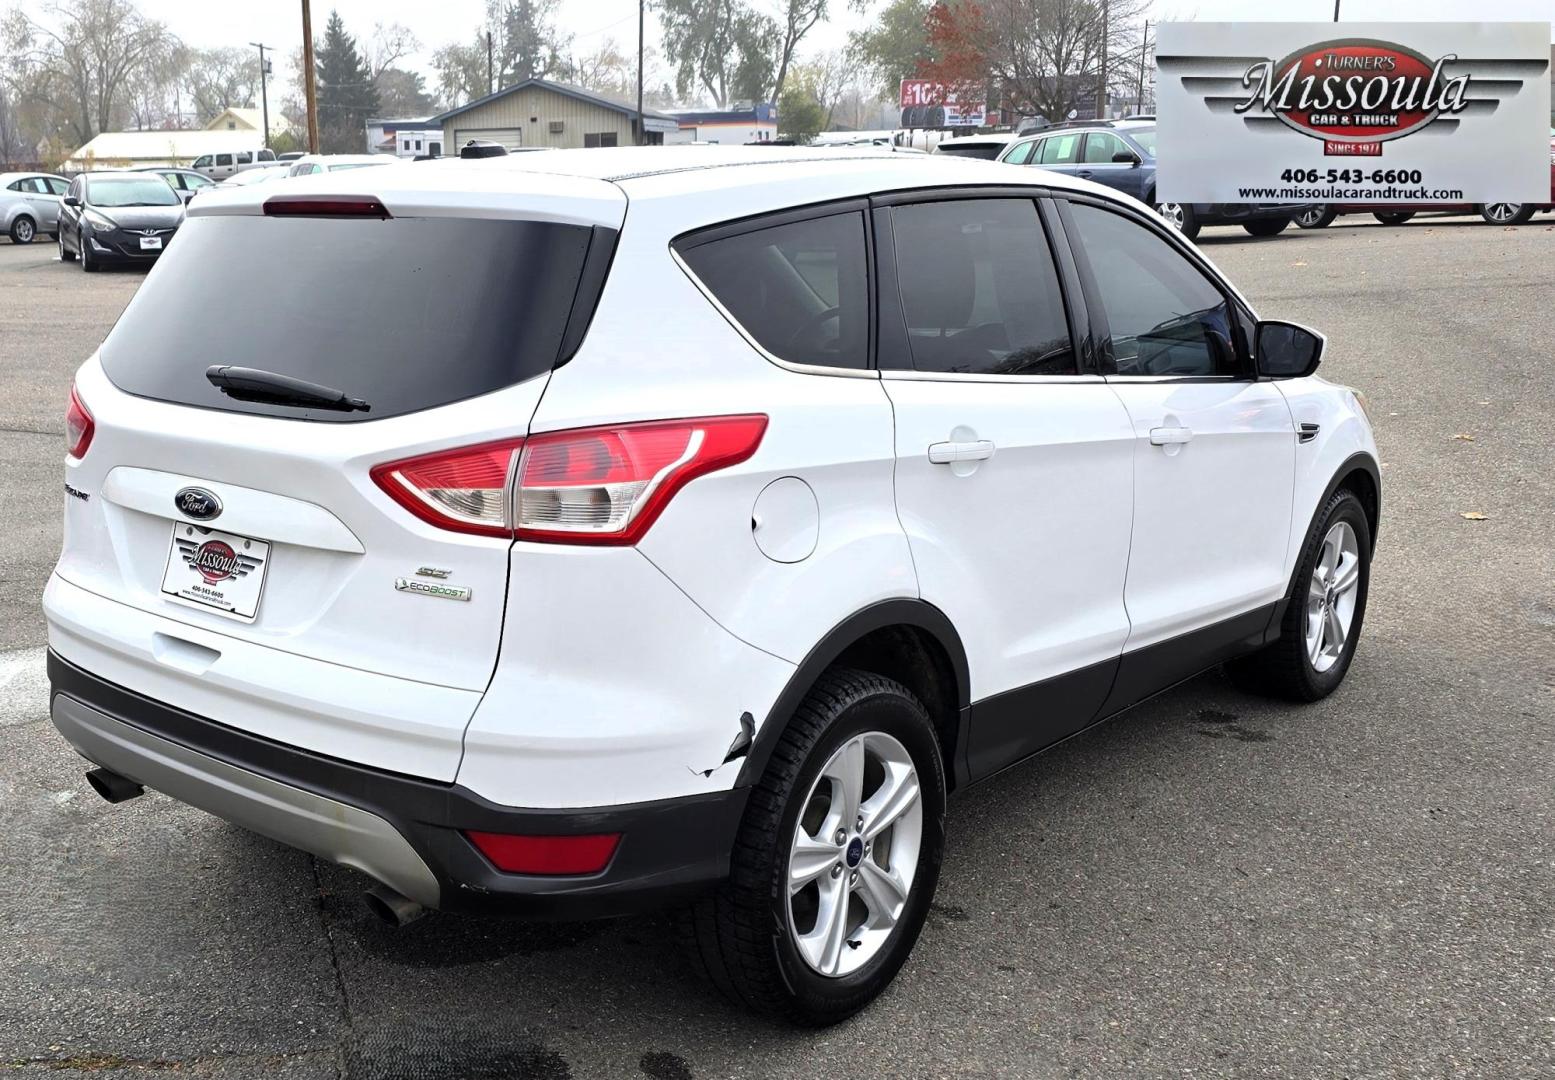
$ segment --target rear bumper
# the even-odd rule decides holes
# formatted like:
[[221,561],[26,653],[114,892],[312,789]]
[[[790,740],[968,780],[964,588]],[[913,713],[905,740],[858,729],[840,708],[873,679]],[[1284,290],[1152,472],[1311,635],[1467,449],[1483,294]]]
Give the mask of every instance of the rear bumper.
[[[644,910],[701,893],[727,876],[729,854],[749,790],[741,789],[638,804],[582,809],[522,809],[496,805],[462,787],[372,769],[278,743],[163,704],[98,678],[50,651],[51,714],[58,730],[87,759],[155,790],[272,838],[362,871],[426,906],[462,910],[497,909],[535,918],[584,919]],[[463,835],[463,829],[538,835],[619,833],[623,836],[609,865],[598,874],[574,877],[519,876],[497,871]]]
[[1250,221],[1292,217],[1309,204],[1195,204],[1194,211],[1202,224],[1237,223]]

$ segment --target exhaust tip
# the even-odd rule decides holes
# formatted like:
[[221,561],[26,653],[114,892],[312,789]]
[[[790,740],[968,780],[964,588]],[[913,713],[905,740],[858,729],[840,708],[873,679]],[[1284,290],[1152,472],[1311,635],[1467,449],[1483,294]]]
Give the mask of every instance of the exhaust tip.
[[106,801],[112,804],[120,803],[144,794],[143,786],[123,776],[103,768],[96,768],[86,772],[86,779],[95,792]]
[[427,914],[427,909],[420,904],[385,886],[378,886],[364,893],[363,900],[366,907],[383,922],[393,927],[403,927]]

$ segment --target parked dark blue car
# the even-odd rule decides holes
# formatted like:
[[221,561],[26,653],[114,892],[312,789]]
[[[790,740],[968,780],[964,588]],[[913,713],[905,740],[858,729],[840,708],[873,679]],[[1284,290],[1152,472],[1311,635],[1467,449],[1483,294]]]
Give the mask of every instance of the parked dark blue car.
[[1150,121],[1093,122],[1061,125],[1012,142],[998,160],[1010,164],[1029,165],[1088,179],[1127,193],[1152,206],[1187,238],[1193,239],[1204,224],[1239,224],[1253,236],[1273,236],[1283,231],[1305,204],[1199,204],[1157,203],[1155,196],[1156,166],[1156,125]]

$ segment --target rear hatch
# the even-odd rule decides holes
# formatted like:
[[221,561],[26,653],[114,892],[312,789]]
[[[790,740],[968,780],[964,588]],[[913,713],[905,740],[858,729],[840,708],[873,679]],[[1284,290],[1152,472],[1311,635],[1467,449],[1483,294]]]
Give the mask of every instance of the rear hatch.
[[[95,428],[82,457],[67,459],[68,504],[65,548],[56,573],[80,589],[196,631],[189,640],[239,642],[309,658],[322,682],[333,668],[464,691],[483,692],[496,662],[507,588],[509,538],[440,529],[373,477],[373,467],[450,448],[523,437],[552,367],[577,340],[597,295],[596,264],[620,223],[625,201],[607,184],[592,201],[578,198],[578,181],[548,201],[549,178],[509,173],[505,184],[486,183],[484,208],[452,207],[446,193],[374,189],[373,200],[353,197],[282,216],[264,214],[258,196],[199,205],[94,358],[78,374],[78,392]],[[210,381],[211,367],[250,369],[337,390],[367,407],[338,409]],[[423,720],[443,732],[418,774],[452,777],[471,703]],[[303,730],[283,723],[290,739],[332,752],[328,708]],[[308,697],[306,687],[254,685],[257,696]],[[325,193],[361,171],[312,188]],[[247,651],[243,671],[263,671]]]

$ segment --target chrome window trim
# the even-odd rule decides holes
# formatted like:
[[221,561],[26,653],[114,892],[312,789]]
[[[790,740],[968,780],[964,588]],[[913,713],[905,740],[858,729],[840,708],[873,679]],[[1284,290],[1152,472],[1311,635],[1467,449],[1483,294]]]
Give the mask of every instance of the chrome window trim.
[[848,368],[801,364],[785,360],[770,352],[749,333],[687,264],[672,244],[668,249],[671,258],[693,285],[740,336],[760,355],[768,362],[784,370],[798,374],[853,378],[880,379],[880,372],[872,368]]
[[943,372],[896,369],[882,369],[879,376],[886,380],[915,381],[999,383],[1022,384],[1105,384],[1106,377],[1096,374],[1054,375],[1033,375],[957,372]]

